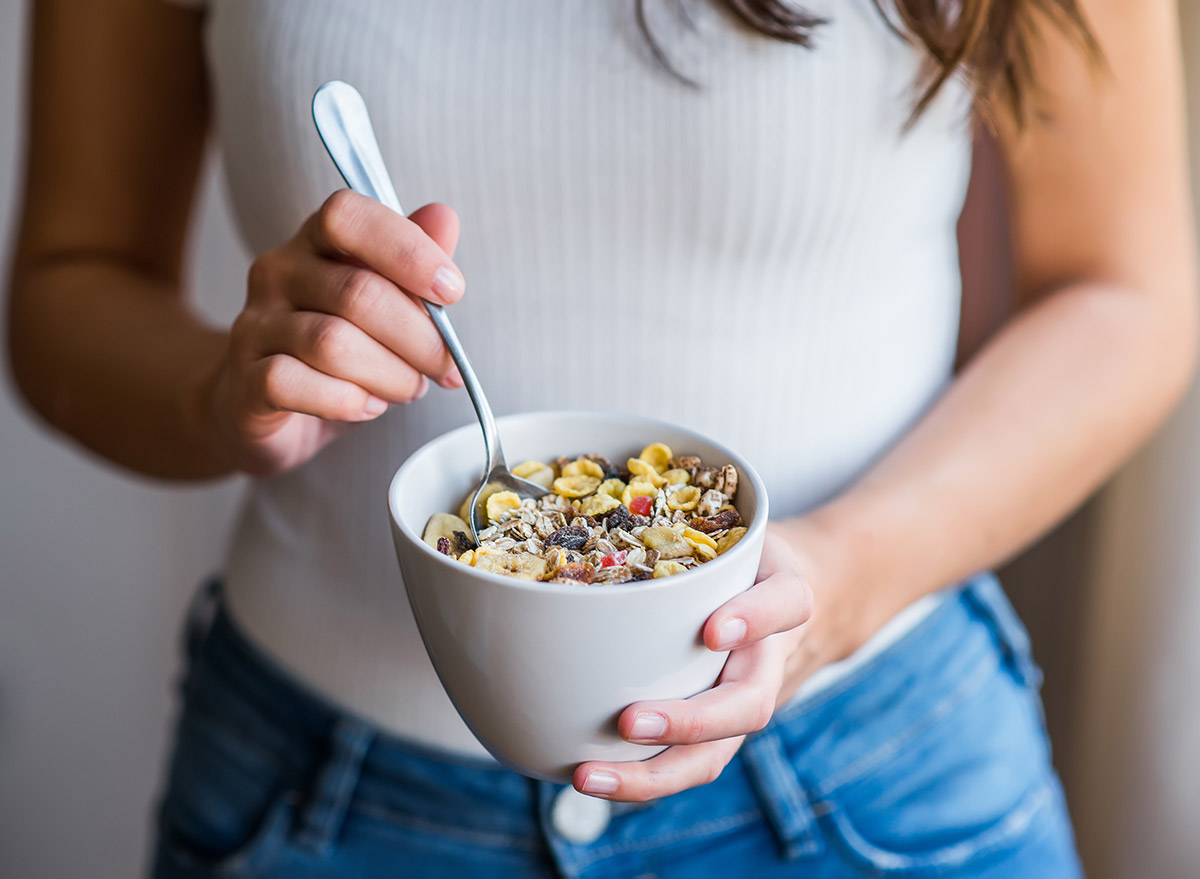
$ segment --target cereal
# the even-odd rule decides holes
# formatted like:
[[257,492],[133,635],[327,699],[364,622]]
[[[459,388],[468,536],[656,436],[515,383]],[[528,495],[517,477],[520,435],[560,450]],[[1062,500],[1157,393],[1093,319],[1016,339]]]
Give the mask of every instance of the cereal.
[[513,492],[493,489],[482,494],[489,524],[478,533],[479,545],[474,544],[467,521],[469,498],[458,514],[440,513],[431,516],[422,539],[441,553],[465,565],[515,578],[599,586],[640,581],[679,574],[716,558],[737,543],[747,530],[733,504],[739,477],[734,465],[705,466],[697,455],[676,456],[666,444],[652,442],[618,468],[601,455],[561,456],[548,464],[533,460],[517,465],[513,473],[547,487],[547,495],[523,499]]

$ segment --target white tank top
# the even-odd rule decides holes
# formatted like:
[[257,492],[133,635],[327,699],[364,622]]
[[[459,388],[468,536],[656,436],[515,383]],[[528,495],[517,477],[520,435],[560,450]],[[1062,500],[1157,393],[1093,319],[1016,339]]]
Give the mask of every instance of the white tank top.
[[[805,8],[828,19],[809,50],[767,39],[741,26],[716,2],[691,2],[692,30],[667,13],[654,16],[662,44],[699,88],[688,87],[654,63],[626,0],[208,0],[207,53],[230,195],[244,241],[255,254],[280,243],[341,183],[312,126],[310,99],[321,82],[335,77],[355,84],[366,98],[401,201],[410,210],[434,199],[455,206],[463,224],[458,256],[469,292],[451,314],[498,414],[553,408],[616,408],[665,418],[724,440],[756,464],[769,489],[773,515],[795,516],[843,489],[919,419],[952,377],[960,294],[955,232],[970,166],[969,100],[964,85],[953,81],[914,127],[905,132],[922,54],[896,34],[869,0],[805,0]],[[254,640],[311,688],[396,734],[462,752],[483,754],[445,697],[415,629],[391,545],[384,495],[391,475],[416,446],[474,418],[465,392],[435,389],[423,400],[352,431],[298,470],[253,484],[224,569],[232,614]],[[848,663],[877,650],[930,610],[923,599]],[[518,335],[546,341],[521,345],[503,341]]]

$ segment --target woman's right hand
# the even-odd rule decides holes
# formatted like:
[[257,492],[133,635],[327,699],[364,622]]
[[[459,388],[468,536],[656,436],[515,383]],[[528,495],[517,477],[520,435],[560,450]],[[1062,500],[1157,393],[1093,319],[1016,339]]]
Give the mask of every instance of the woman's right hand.
[[231,328],[229,347],[206,389],[208,407],[223,446],[237,469],[256,475],[280,473],[304,463],[353,423],[376,419],[391,404],[407,404],[426,394],[429,378],[446,388],[462,387],[461,377],[420,299],[450,305],[464,293],[463,276],[450,259],[458,237],[458,217],[447,205],[429,204],[406,218],[348,189],[334,193],[290,241],[259,256],[249,268],[247,302]]

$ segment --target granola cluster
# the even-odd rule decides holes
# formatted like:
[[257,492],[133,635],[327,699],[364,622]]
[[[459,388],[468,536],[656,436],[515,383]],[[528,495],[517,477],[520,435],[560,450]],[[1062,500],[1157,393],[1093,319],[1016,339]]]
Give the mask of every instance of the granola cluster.
[[619,468],[602,456],[591,454],[544,463],[530,460],[513,469],[514,474],[547,487],[546,496],[523,500],[511,491],[498,491],[486,496],[485,507],[490,525],[479,533],[480,544],[473,543],[467,523],[469,497],[458,514],[436,513],[428,521],[423,538],[428,545],[466,565],[521,579],[586,584],[615,584],[663,577],[683,572],[715,558],[737,543],[747,530],[733,504],[739,476],[735,466],[706,467],[697,456],[675,456],[667,445],[654,442]]

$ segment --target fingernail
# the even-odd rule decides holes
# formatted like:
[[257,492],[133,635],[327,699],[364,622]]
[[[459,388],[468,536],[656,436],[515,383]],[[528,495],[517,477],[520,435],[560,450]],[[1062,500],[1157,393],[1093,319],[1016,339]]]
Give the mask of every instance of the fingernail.
[[600,770],[594,770],[589,772],[583,783],[582,789],[584,793],[605,795],[615,793],[619,783],[617,776],[611,772]]
[[455,301],[465,292],[465,284],[461,276],[449,267],[443,266],[436,271],[431,285],[432,291],[446,303]]
[[388,409],[388,403],[384,400],[373,395],[369,395],[364,406],[364,413],[369,416],[373,417],[381,414]]
[[414,397],[414,401],[422,399],[428,392],[430,388],[430,383],[427,377],[422,376],[422,380],[421,385]]
[[744,639],[748,631],[746,622],[740,618],[732,618],[723,623],[719,629],[717,650],[730,650]]
[[439,383],[443,387],[449,389],[464,388],[464,381],[459,371],[456,369],[444,377]]
[[667,721],[664,715],[654,712],[641,712],[636,715],[630,735],[630,740],[645,741],[655,741],[667,731]]

